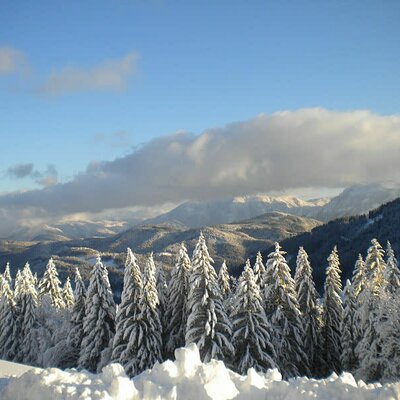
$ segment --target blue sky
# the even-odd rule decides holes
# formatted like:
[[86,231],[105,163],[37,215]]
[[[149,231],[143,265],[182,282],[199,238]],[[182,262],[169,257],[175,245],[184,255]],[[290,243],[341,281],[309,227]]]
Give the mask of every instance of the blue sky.
[[[0,52],[0,132],[2,152],[0,159],[0,193],[40,187],[37,181],[46,176],[49,163],[57,168],[59,181],[65,182],[86,169],[93,160],[110,160],[127,155],[135,148],[152,139],[182,130],[199,134],[206,129],[249,119],[261,113],[316,107],[341,111],[364,109],[382,115],[399,114],[400,99],[400,2],[396,1],[167,1],[12,1],[2,0],[0,7],[0,48],[6,49],[6,55],[13,58],[13,65],[2,69]],[[32,163],[32,173],[24,178],[18,178],[7,170],[20,163]]]

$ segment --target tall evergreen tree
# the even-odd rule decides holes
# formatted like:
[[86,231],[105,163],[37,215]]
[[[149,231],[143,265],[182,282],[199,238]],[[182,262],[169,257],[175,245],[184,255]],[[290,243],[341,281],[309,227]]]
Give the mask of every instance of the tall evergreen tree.
[[383,289],[387,292],[392,293],[396,293],[400,287],[400,270],[398,266],[398,262],[396,258],[393,250],[389,241],[388,241],[387,245],[386,256],[387,257],[386,266],[384,270],[383,279],[384,280]]
[[316,290],[312,274],[312,269],[306,251],[301,246],[298,253],[296,264],[295,283],[296,292],[300,311],[304,334],[304,349],[307,353],[309,362],[309,369],[314,376],[320,371],[321,365],[320,358],[321,354],[320,331],[321,327],[318,303],[318,294]]
[[108,273],[99,256],[95,265],[92,271],[85,304],[85,317],[83,321],[83,326],[84,336],[82,341],[80,355],[78,363],[79,367],[87,369],[89,371],[95,372],[101,360],[101,353],[109,346],[115,332],[115,306],[111,289],[108,277]]
[[114,337],[113,344],[112,361],[121,363],[125,368],[134,356],[130,354],[125,354],[128,344],[130,335],[135,334],[138,324],[137,320],[143,295],[143,283],[140,269],[137,263],[137,259],[129,247],[127,251],[125,263],[124,281],[123,290],[121,296],[121,302],[118,308],[118,312],[116,318],[116,333]]
[[167,357],[172,358],[173,356],[174,350],[185,345],[185,337],[187,318],[187,306],[189,287],[189,277],[192,269],[185,245],[182,243],[180,247],[176,263],[171,275],[168,287],[168,304],[165,315],[166,327],[165,338],[166,336],[165,352]]
[[265,286],[264,282],[265,268],[260,250],[257,254],[255,263],[253,267],[256,282],[258,285],[261,291],[261,295],[263,294],[264,286]]
[[343,308],[343,317],[340,330],[341,330],[341,342],[342,346],[341,361],[342,370],[349,372],[353,372],[357,366],[357,358],[355,353],[355,349],[357,342],[357,338],[355,329],[356,302],[351,282],[347,279],[343,294],[344,299]]
[[376,325],[376,330],[382,355],[382,365],[384,369],[382,376],[383,379],[391,381],[398,379],[400,375],[400,283],[400,271],[398,267],[398,263],[393,250],[388,240],[386,252],[386,267],[384,270],[384,281],[379,298],[378,321]]
[[70,279],[71,278],[67,277],[66,281],[62,290],[62,296],[65,307],[68,309],[72,308],[72,307],[74,304],[75,299],[74,298],[74,294],[70,283]]
[[16,275],[14,285],[14,299],[17,300],[19,299],[21,290],[22,288],[22,274],[19,268],[16,273]]
[[10,270],[10,266],[9,262],[7,262],[4,273],[3,274],[3,278],[8,281],[8,284],[11,289],[12,280]]
[[38,359],[37,349],[38,351],[37,322],[37,315],[38,295],[33,281],[28,262],[24,268],[21,279],[21,287],[18,302],[19,309],[18,310],[19,318],[18,325],[18,329],[20,333],[20,343],[17,355],[16,356],[16,360],[28,364],[35,365]]
[[76,268],[75,275],[75,285],[74,298],[75,300],[72,306],[72,311],[70,321],[70,329],[68,333],[67,339],[67,343],[74,353],[72,358],[77,362],[78,360],[82,341],[84,336],[83,323],[85,315],[85,311],[86,291],[84,283],[82,279],[78,268]]
[[233,335],[232,340],[235,351],[235,360],[234,365],[236,370],[242,374],[246,374],[249,368],[254,368],[261,372],[266,372],[267,369],[276,367],[275,361],[276,355],[274,348],[271,342],[271,337],[272,327],[265,314],[262,303],[262,299],[259,286],[256,282],[254,273],[249,260],[247,260],[244,270],[239,280],[232,307],[232,312],[231,317],[233,328]]
[[226,300],[229,296],[231,294],[230,277],[227,266],[225,260],[224,260],[219,271],[218,276],[218,283],[224,300]]
[[341,272],[339,258],[336,245],[328,258],[328,266],[326,270],[326,279],[324,288],[323,307],[323,320],[322,337],[324,361],[326,365],[326,372],[329,373],[333,371],[337,373],[341,371],[341,365],[340,360],[342,351],[341,342],[341,333],[340,329],[343,317],[342,292],[342,288],[340,276]]
[[45,294],[49,295],[53,305],[57,309],[61,309],[65,307],[62,291],[60,287],[61,283],[58,277],[58,274],[54,262],[52,258],[50,258],[45,271],[44,275],[39,284],[39,298],[42,298]]
[[17,321],[17,316],[18,318],[16,307],[12,290],[10,288],[8,279],[5,278],[3,285],[3,293],[0,299],[0,358],[7,360],[14,360],[17,354],[19,339],[19,335]]
[[380,307],[382,289],[385,283],[384,275],[385,269],[384,252],[381,246],[377,240],[373,239],[366,258],[366,283],[364,289],[360,295],[360,302],[361,306],[358,311],[361,330],[363,334],[356,347],[356,354],[359,361],[359,367],[357,371],[357,376],[368,381],[376,381],[381,379],[384,368],[384,360],[382,356],[382,346],[381,337],[379,334],[379,327],[381,315]]
[[167,306],[168,298],[167,300],[168,292],[168,287],[166,279],[165,272],[163,266],[160,264],[156,266],[156,270],[155,274],[156,278],[156,286],[158,295],[159,303],[159,307],[158,305],[161,321],[164,329],[164,323],[165,311]]
[[266,270],[264,278],[265,286],[264,294],[265,306],[266,311],[274,327],[273,338],[273,344],[278,356],[278,365],[282,373],[285,378],[296,376],[303,374],[309,374],[308,361],[303,342],[304,334],[299,306],[295,289],[295,283],[290,273],[290,269],[284,257],[285,252],[281,251],[279,243],[275,243],[275,251],[269,254],[266,266]]
[[358,254],[358,257],[355,264],[353,271],[351,283],[353,295],[354,295],[355,299],[357,299],[364,288],[365,287],[366,277],[366,268],[365,263],[361,254]]
[[129,341],[126,348],[121,355],[122,359],[128,362],[123,364],[128,375],[133,376],[153,366],[155,362],[161,361],[162,356],[161,352],[162,348],[162,327],[158,308],[159,304],[155,274],[156,270],[153,259],[152,253],[146,261],[143,276],[143,291],[138,306],[137,314],[132,324],[129,328]]
[[185,339],[187,344],[196,343],[199,349],[201,358],[205,363],[212,359],[228,360],[233,356],[234,350],[231,341],[232,331],[231,324],[224,308],[222,295],[218,283],[217,275],[212,265],[213,261],[209,255],[204,236],[200,232],[200,237],[193,253],[192,262],[193,269],[189,279],[189,288],[188,306],[189,314]]

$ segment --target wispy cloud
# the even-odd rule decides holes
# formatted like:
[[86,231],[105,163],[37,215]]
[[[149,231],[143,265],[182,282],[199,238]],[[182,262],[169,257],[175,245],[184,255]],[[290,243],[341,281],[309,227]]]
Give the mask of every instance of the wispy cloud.
[[129,78],[135,73],[137,65],[138,57],[137,53],[132,52],[119,59],[109,59],[97,65],[89,67],[80,67],[72,65],[63,68],[52,72],[44,84],[39,87],[39,92],[43,94],[52,95],[62,95],[70,93],[86,91],[113,90],[123,90],[127,88]]
[[176,203],[185,200],[200,200],[263,192],[280,191],[311,187],[341,188],[357,183],[372,183],[399,179],[400,161],[400,116],[380,116],[367,111],[335,112],[323,109],[305,109],[264,115],[217,129],[208,129],[198,136],[184,132],[155,139],[124,157],[108,162],[90,163],[87,169],[69,182],[56,184],[42,189],[0,196],[0,209],[22,212],[28,208],[33,216],[36,209],[39,215],[59,216],[81,212],[99,212],[106,209],[115,209],[133,206],[152,206],[169,202]]
[[7,169],[7,174],[11,177],[18,179],[21,179],[31,175],[33,173],[33,169],[34,167],[33,163],[21,163],[11,166]]
[[115,147],[127,147],[132,145],[131,135],[128,132],[120,130],[121,131],[116,131],[110,134],[100,133],[95,134],[91,139],[91,143],[95,144],[104,145]]
[[58,173],[55,165],[51,164],[48,165],[45,171],[40,171],[34,168],[34,163],[21,163],[10,166],[7,170],[7,176],[17,179],[22,179],[27,178],[34,179],[36,183],[43,187],[47,187],[56,184],[58,181]]
[[17,49],[9,47],[0,47],[0,75],[3,74],[26,73],[29,68],[28,63],[26,57],[23,52]]

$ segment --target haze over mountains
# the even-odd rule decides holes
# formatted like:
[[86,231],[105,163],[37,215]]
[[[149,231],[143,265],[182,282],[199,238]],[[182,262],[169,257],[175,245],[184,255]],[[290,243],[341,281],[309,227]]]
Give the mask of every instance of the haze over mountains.
[[186,202],[167,212],[151,218],[137,213],[133,215],[130,211],[117,217],[119,218],[105,218],[97,220],[84,219],[80,220],[62,221],[60,223],[18,228],[5,239],[21,241],[61,241],[95,237],[109,237],[136,226],[165,224],[188,229],[236,222],[252,218],[269,212],[280,212],[314,219],[324,222],[340,217],[363,214],[379,206],[400,196],[400,186],[390,187],[376,184],[358,185],[347,188],[337,196],[331,199],[325,198],[313,200],[304,200],[291,196],[271,196],[260,194],[210,201]]

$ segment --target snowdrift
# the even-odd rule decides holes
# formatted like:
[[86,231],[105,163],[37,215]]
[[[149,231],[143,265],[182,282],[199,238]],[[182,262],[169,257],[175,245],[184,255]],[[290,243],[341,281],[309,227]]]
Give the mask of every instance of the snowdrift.
[[[282,381],[280,373],[276,370],[270,370],[265,374],[260,374],[250,368],[246,376],[241,376],[226,368],[221,361],[212,361],[204,365],[200,360],[199,353],[195,344],[176,350],[176,361],[167,361],[154,367],[131,380],[126,376],[121,365],[112,364],[104,368],[101,374],[93,374],[83,371],[70,370],[64,371],[55,368],[45,369],[36,368],[29,370],[19,377],[1,378],[0,395],[1,400],[42,400],[71,399],[90,400],[94,399],[139,400],[167,399],[204,400],[215,399],[222,400],[235,399],[258,400],[273,399],[298,400],[315,398],[328,400],[337,399],[362,400],[375,399],[400,399],[400,383],[383,385],[377,384],[367,385],[361,381],[357,383],[351,374],[345,373],[339,376],[334,374],[327,379],[319,380],[299,378],[288,381]],[[0,371],[1,376],[8,376],[10,372]],[[5,363],[0,364],[0,368],[5,367]]]

